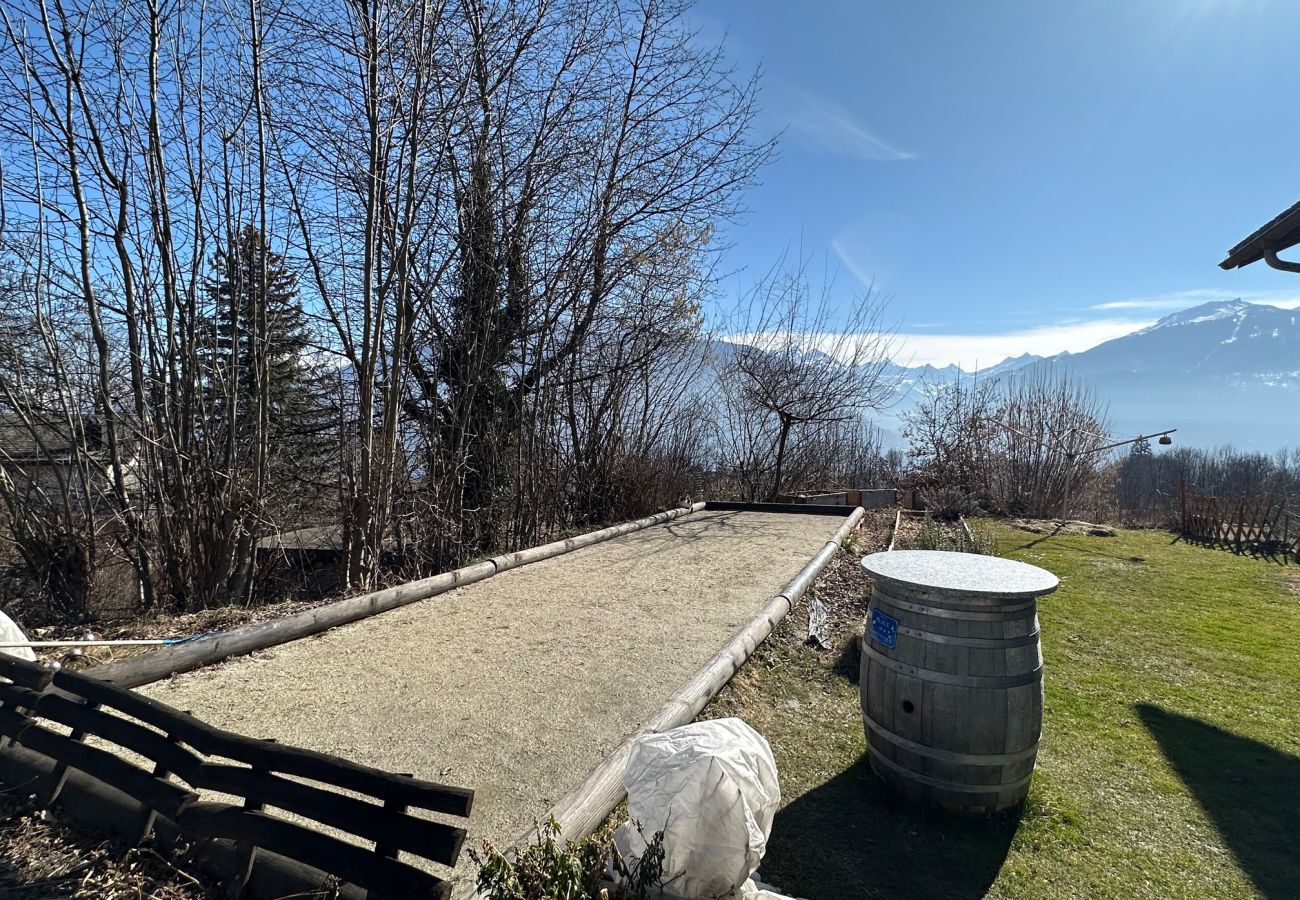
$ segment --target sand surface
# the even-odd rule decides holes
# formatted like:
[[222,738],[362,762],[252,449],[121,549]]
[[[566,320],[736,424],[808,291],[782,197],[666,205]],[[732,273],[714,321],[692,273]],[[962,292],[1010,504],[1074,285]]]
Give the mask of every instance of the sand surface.
[[[139,689],[222,727],[343,756],[357,762],[477,791],[467,847],[478,847],[484,837],[506,845],[572,787],[608,752],[644,721],[818,552],[842,521],[836,516],[707,511],[518,569],[357,623]],[[459,872],[473,869],[464,856]]]

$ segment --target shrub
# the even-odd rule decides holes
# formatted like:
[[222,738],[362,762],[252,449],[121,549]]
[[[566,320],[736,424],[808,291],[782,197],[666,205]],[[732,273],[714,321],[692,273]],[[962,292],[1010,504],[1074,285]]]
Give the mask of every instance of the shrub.
[[978,511],[978,504],[972,495],[957,487],[946,486],[922,491],[921,498],[929,513],[938,519],[951,521],[963,516],[971,515]]
[[928,512],[923,521],[915,549],[928,550],[941,550],[988,555],[996,555],[995,541],[990,531],[981,524],[972,525],[959,521],[955,525],[938,521]]
[[[663,884],[664,832],[657,832],[647,843],[647,851],[636,864],[629,867],[614,849],[611,831],[607,829],[575,843],[558,844],[561,826],[552,818],[547,824],[537,824],[538,839],[512,859],[498,851],[485,840],[482,855],[471,849],[468,853],[479,868],[477,886],[491,900],[598,900],[649,900]],[[600,884],[609,860],[621,881],[612,891],[603,894]]]

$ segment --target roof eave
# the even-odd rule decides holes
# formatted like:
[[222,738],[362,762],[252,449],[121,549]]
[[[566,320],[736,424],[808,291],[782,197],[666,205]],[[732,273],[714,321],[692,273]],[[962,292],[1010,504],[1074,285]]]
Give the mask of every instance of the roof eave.
[[1255,231],[1231,249],[1220,267],[1226,270],[1242,267],[1264,259],[1267,251],[1277,253],[1286,250],[1300,242],[1300,203],[1296,203]]

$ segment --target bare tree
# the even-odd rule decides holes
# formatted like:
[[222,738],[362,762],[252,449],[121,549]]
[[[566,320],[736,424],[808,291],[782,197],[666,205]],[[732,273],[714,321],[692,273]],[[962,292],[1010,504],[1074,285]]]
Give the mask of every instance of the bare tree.
[[[593,511],[591,479],[602,479],[614,447],[600,439],[610,423],[585,414],[599,408],[632,418],[631,390],[673,380],[663,374],[644,378],[650,368],[672,369],[677,358],[666,345],[680,339],[712,253],[714,224],[736,212],[739,193],[767,157],[771,145],[752,139],[756,83],[733,78],[718,48],[705,48],[682,24],[685,4],[655,0],[614,4],[577,0],[561,3],[468,3],[465,99],[449,154],[448,265],[430,295],[411,353],[412,394],[404,410],[419,427],[427,453],[425,476],[440,520],[422,529],[434,544],[426,550],[435,561],[452,562],[501,542],[538,536],[502,520],[536,520],[538,514],[518,506],[543,482],[559,493],[537,498],[583,517],[612,514],[610,506]],[[569,466],[560,481],[534,464],[538,456]]]
[[957,490],[974,502],[1008,514],[1050,517],[1058,514],[1070,485],[1081,496],[1096,484],[1103,460],[1096,451],[1108,443],[1106,410],[1084,383],[1050,373],[1031,373],[988,382],[953,382],[932,387],[908,417],[905,430],[917,484],[932,491]]
[[986,497],[989,486],[989,455],[998,439],[996,386],[994,382],[974,380],[968,383],[959,379],[944,383],[919,385],[919,401],[905,416],[903,435],[909,442],[910,462],[914,479],[927,488],[942,487],[977,491],[981,497]]
[[808,276],[806,259],[792,266],[784,257],[742,298],[728,325],[734,349],[721,369],[725,415],[734,431],[723,440],[740,453],[734,461],[770,460],[770,475],[765,479],[768,499],[774,500],[783,488],[791,443],[831,425],[862,420],[865,415],[890,403],[897,385],[888,365],[894,337],[883,321],[885,302],[870,288],[841,308],[834,301],[829,279],[814,291]]
[[[0,383],[0,392],[30,437],[53,423],[72,439],[70,477],[96,483],[94,489],[68,489],[54,532],[78,537],[92,570],[98,540],[107,533],[135,569],[146,609],[250,602],[257,592],[259,543],[312,510],[336,524],[344,544],[343,582],[352,590],[374,586],[390,559],[422,570],[661,502],[704,457],[701,419],[692,386],[717,224],[729,218],[772,146],[753,137],[757,81],[733,74],[718,47],[708,47],[684,25],[687,4],[673,0],[222,0],[209,4],[64,0],[49,5],[0,0],[0,75],[9,102],[0,109],[0,263],[17,273],[44,339]],[[284,463],[285,371],[328,370],[331,396],[299,407],[337,411],[319,430],[339,462],[316,474]],[[17,485],[5,495],[17,527],[37,535],[33,503]],[[298,293],[305,325],[286,341],[282,297]],[[293,391],[324,393],[323,379],[298,379]]]

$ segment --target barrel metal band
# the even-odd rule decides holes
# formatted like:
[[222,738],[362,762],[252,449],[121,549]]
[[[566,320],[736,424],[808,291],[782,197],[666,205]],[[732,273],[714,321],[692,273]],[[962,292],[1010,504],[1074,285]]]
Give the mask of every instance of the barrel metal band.
[[1043,668],[1041,664],[1031,671],[1017,675],[993,676],[957,675],[908,665],[886,656],[873,648],[865,639],[862,643],[862,649],[868,656],[882,665],[900,674],[935,683],[961,687],[982,688],[987,689],[1017,687],[1031,684],[1041,681]]
[[1008,619],[1007,613],[1011,613],[1032,610],[1036,607],[1036,601],[1002,607],[995,611],[984,611],[953,609],[914,603],[893,597],[876,588],[873,599],[878,598],[901,609],[920,614],[946,618],[992,621],[1002,621]]
[[929,642],[976,648],[1017,648],[1037,644],[1040,632],[1036,630],[1029,634],[1021,636],[1004,638],[974,638],[945,635],[899,625],[898,633]]
[[886,729],[869,716],[864,710],[863,715],[864,721],[872,733],[910,752],[943,762],[958,764],[991,765],[1001,765],[1014,764],[1032,758],[1038,753],[1038,743],[1037,739],[1031,747],[1015,753],[987,754],[961,753],[926,746],[916,743]]
[[1012,782],[984,785],[973,785],[942,780],[916,773],[890,760],[872,748],[868,748],[872,763],[879,763],[908,781],[957,792],[974,793],[1001,793],[1007,791],[1014,791],[1027,786],[1032,778],[1032,773],[1016,781]]

